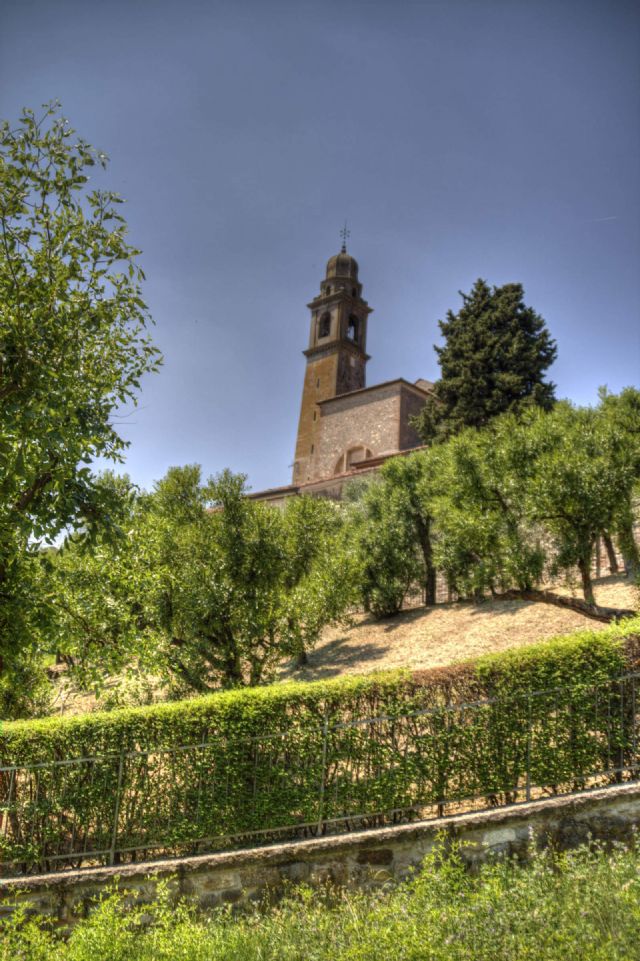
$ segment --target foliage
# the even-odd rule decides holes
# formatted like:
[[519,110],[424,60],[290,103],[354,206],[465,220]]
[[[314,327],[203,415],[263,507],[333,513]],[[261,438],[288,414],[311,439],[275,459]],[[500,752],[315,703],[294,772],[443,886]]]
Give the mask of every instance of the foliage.
[[[388,461],[375,479],[351,491],[343,508],[324,500],[295,498],[278,512],[244,496],[243,479],[226,473],[202,486],[198,467],[172,469],[152,495],[131,495],[129,481],[106,476],[100,482],[118,508],[117,519],[125,538],[96,537],[90,546],[74,541],[48,562],[57,617],[51,640],[85,685],[100,689],[105,673],[130,672],[137,684],[151,674],[171,683],[175,694],[266,681],[283,657],[301,655],[314,644],[324,624],[344,614],[357,588],[365,605],[376,617],[398,612],[409,589],[419,583],[432,599],[437,567],[459,596],[476,598],[516,590],[568,605],[579,601],[535,590],[551,574],[581,568],[585,595],[584,614],[593,609],[589,569],[596,539],[606,531],[628,531],[627,556],[633,558],[632,497],[638,478],[640,393],[630,388],[617,398],[605,394],[598,409],[575,408],[563,401],[548,413],[539,409],[501,416],[481,430],[470,429],[431,449]],[[621,614],[599,610],[603,620]]]
[[465,427],[482,427],[498,414],[521,409],[530,403],[549,410],[554,400],[554,385],[544,380],[544,373],[555,359],[557,351],[543,320],[533,309],[525,305],[522,285],[515,283],[493,288],[478,278],[470,294],[461,293],[463,304],[459,312],[448,311],[446,320],[438,322],[446,344],[435,348],[441,365],[441,378],[435,383],[433,397],[413,422],[424,442],[446,439]]
[[407,512],[403,491],[394,486],[384,476],[380,476],[364,490],[362,497],[354,503],[350,510],[346,534],[353,542],[360,561],[358,591],[365,610],[370,611],[378,618],[392,616],[401,610],[406,594],[413,585],[424,580],[424,569],[416,540],[415,529]]
[[441,448],[441,479],[439,496],[431,502],[438,531],[436,563],[459,593],[466,595],[509,589],[530,590],[547,575],[577,567],[581,574],[585,602],[595,604],[589,569],[598,536],[629,526],[634,485],[638,476],[638,437],[640,433],[640,393],[630,389],[624,394],[631,402],[623,417],[613,416],[613,400],[594,408],[577,408],[564,401],[548,412],[533,408],[517,416],[509,413],[497,418],[482,431],[465,430]]
[[465,430],[440,448],[440,490],[432,504],[438,533],[436,545],[436,564],[444,573],[453,589],[461,596],[481,597],[489,590],[504,589],[514,585],[521,589],[531,586],[541,578],[545,556],[539,542],[539,532],[531,528],[523,504],[531,462],[523,432],[515,434],[518,424],[513,415],[504,415],[483,431]]
[[427,604],[435,603],[435,567],[433,561],[433,537],[431,503],[439,478],[438,451],[429,451],[390,459],[383,466],[375,480],[351,494],[348,500],[351,505],[346,536],[353,538],[360,561],[360,593],[365,608],[378,617],[387,617],[399,612],[409,589],[421,585]]
[[612,433],[624,436],[627,457],[635,480],[631,497],[623,499],[617,504],[614,514],[612,532],[616,534],[627,573],[632,577],[638,578],[640,574],[640,552],[634,536],[634,507],[636,516],[640,505],[640,390],[630,387],[623,389],[619,395],[613,395],[604,388],[600,390],[600,407],[602,414]]
[[[633,692],[615,679],[638,664],[639,619],[598,632],[586,632],[423,674],[402,673],[229,691],[181,702],[72,717],[7,723],[0,733],[0,753],[4,766],[13,764],[23,769],[12,781],[9,773],[0,776],[0,789],[11,813],[0,846],[3,858],[46,867],[51,852],[103,851],[111,845],[116,785],[120,784],[117,846],[137,851],[181,852],[199,850],[198,844],[277,828],[294,832],[301,826],[341,817],[378,817],[382,811],[412,810],[479,796],[493,803],[510,803],[523,792],[527,765],[532,783],[554,791],[579,789],[594,772],[635,764]],[[61,767],[46,763],[65,759]]]
[[[595,603],[590,576],[590,568],[597,537],[600,533],[615,530],[617,518],[625,508],[629,509],[634,481],[638,478],[639,445],[630,443],[630,431],[607,414],[607,409],[575,408],[564,402],[548,415],[533,414],[527,426],[535,466],[527,492],[528,508],[532,519],[541,523],[553,538],[556,562],[558,568],[577,566],[581,574],[585,601]],[[635,431],[640,432],[640,403],[635,412]]]
[[[58,550],[40,559],[51,612],[46,639],[48,647],[67,667],[73,680],[84,690],[100,691],[107,675],[113,676],[123,671],[132,676],[141,670],[152,671],[157,663],[157,652],[146,635],[141,600],[145,586],[134,563],[133,534],[145,498],[133,487],[128,477],[105,472],[97,478],[113,504],[110,528],[96,532],[89,542],[84,536],[70,535]],[[121,532],[121,536],[112,537],[114,526]]]
[[77,138],[54,104],[39,117],[25,109],[15,130],[5,121],[0,129],[0,674],[14,670],[14,685],[32,656],[34,640],[46,627],[47,606],[35,592],[39,579],[30,556],[70,525],[87,533],[109,525],[112,502],[88,466],[96,456],[120,461],[126,444],[113,423],[117,407],[135,400],[142,375],[157,368],[159,356],[146,333],[148,314],[139,288],[143,275],[136,261],[138,252],[126,242],[126,224],[118,209],[122,199],[114,192],[87,189],[90,168],[106,165],[106,158]]
[[279,661],[312,647],[325,624],[342,616],[352,597],[352,551],[339,546],[340,515],[335,505],[327,500],[291,499],[280,512],[247,497],[242,476],[225,472],[202,486],[198,466],[171,469],[152,494],[139,497],[131,509],[127,543],[100,542],[90,554],[73,548],[60,558],[57,574],[61,613],[58,625],[59,646],[94,684],[99,683],[98,670],[123,668],[134,658],[148,668],[173,678],[178,691],[205,691],[220,686],[254,685],[266,681]]
[[440,845],[428,856],[416,878],[387,892],[314,892],[306,887],[292,891],[280,906],[264,911],[260,906],[242,916],[220,909],[202,917],[184,899],[176,905],[165,886],[150,905],[122,892],[111,891],[74,928],[66,942],[44,921],[19,913],[3,922],[0,932],[0,960],[23,958],[35,961],[90,961],[107,958],[113,961],[202,961],[206,958],[225,961],[371,961],[380,958],[407,961],[554,961],[561,957],[593,961],[629,961],[637,956],[637,934],[640,923],[640,859],[637,852],[619,846],[610,851],[590,845],[558,856],[548,850],[534,853],[526,867],[505,859],[482,865],[475,876],[467,873],[458,847],[446,854]]

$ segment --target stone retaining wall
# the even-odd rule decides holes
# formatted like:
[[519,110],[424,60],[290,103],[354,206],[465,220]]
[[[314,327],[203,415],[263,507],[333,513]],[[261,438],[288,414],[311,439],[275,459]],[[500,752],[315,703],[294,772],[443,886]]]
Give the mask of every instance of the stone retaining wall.
[[13,912],[18,904],[67,926],[87,913],[93,900],[113,884],[152,900],[159,880],[166,881],[175,894],[193,897],[204,909],[228,903],[241,904],[279,896],[288,884],[303,882],[312,886],[331,884],[365,888],[408,877],[440,837],[461,842],[463,856],[471,867],[494,854],[525,856],[533,830],[539,844],[552,843],[563,850],[593,838],[630,843],[640,824],[640,784],[636,783],[505,808],[343,835],[232,852],[105,868],[95,868],[0,881],[0,916]]

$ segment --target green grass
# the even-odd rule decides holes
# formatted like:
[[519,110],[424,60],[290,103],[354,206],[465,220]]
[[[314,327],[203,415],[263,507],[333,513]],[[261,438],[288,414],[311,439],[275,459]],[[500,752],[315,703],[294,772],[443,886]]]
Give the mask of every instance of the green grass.
[[163,893],[152,906],[131,905],[122,894],[110,893],[85,920],[79,922],[66,943],[39,922],[22,916],[5,923],[0,930],[1,961],[201,961],[380,961],[606,961],[633,961],[640,958],[640,855],[617,847],[610,853],[584,848],[567,855],[538,854],[526,869],[504,860],[483,868],[476,877],[469,876],[455,857],[439,864],[437,854],[427,860],[421,873],[411,882],[385,893],[324,896],[301,888],[278,907],[239,916],[226,911],[200,916],[185,902],[176,908]]

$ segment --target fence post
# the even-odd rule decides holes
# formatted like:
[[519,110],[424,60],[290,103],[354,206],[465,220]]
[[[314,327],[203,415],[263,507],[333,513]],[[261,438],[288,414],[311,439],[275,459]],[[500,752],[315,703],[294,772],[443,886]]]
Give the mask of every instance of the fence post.
[[124,760],[124,747],[120,752],[119,758],[118,773],[115,801],[113,825],[109,857],[109,865],[113,866],[115,859],[119,814],[120,810]]
[[329,720],[328,715],[325,710],[322,732],[323,730],[323,735],[321,761],[321,776],[319,789],[318,810],[318,835],[322,831],[324,819],[324,802],[326,775],[328,744],[328,732]]
[[531,800],[531,740],[532,736],[531,699],[530,692],[527,696],[527,746],[526,769],[526,800],[527,802]]
[[636,709],[635,673],[631,675],[631,691],[632,705],[631,709],[632,715],[632,764],[633,762],[632,774],[635,775],[637,768],[636,724],[637,720]]

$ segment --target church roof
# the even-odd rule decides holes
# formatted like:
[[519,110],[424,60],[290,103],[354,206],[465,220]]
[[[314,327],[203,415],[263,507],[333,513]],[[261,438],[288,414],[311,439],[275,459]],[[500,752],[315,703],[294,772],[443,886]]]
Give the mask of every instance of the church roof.
[[357,395],[372,394],[377,391],[382,390],[394,385],[399,385],[412,391],[426,396],[431,393],[433,386],[431,382],[421,379],[412,383],[403,378],[397,378],[385,382],[334,396],[318,402],[318,406],[325,406]]
[[291,496],[328,490],[356,476],[365,474],[377,470],[383,463],[392,458],[403,457],[427,449],[425,444],[403,450],[396,450],[386,451],[355,463],[346,471],[297,485],[293,484],[276,487],[250,493],[246,495],[248,499],[263,500],[278,500]]

